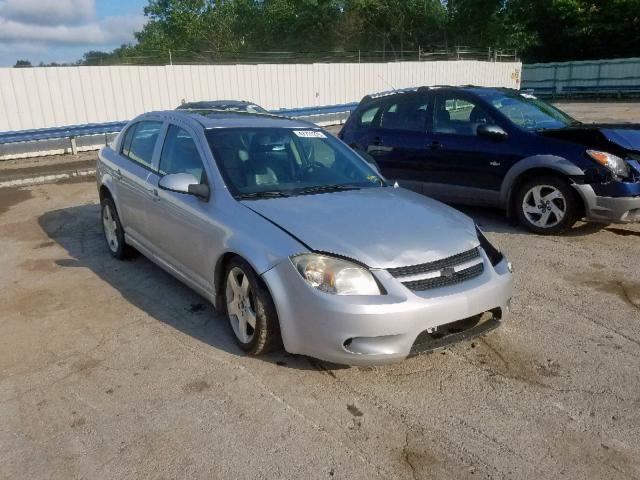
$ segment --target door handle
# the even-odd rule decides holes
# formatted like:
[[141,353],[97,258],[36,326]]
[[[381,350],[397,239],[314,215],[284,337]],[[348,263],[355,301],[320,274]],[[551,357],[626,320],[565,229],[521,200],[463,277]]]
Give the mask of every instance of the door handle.
[[116,180],[120,180],[122,178],[122,174],[120,169],[119,168],[113,171],[113,176]]
[[438,141],[433,141],[430,145],[430,147],[432,150],[436,150],[441,149],[444,147],[442,143]]
[[147,189],[147,191],[154,201],[158,201],[160,198],[158,194],[158,190],[155,188],[149,188],[151,189]]
[[381,138],[379,137],[374,137],[372,141],[372,145],[379,146],[383,143]]

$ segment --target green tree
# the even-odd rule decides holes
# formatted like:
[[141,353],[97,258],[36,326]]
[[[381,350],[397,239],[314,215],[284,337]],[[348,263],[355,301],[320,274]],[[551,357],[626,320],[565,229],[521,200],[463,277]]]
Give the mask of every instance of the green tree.
[[32,65],[30,61],[28,60],[17,60],[14,66],[14,68],[19,68],[32,67]]

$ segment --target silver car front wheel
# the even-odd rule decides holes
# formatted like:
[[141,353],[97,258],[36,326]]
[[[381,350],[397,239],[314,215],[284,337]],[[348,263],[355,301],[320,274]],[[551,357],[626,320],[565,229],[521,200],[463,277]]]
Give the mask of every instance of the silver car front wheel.
[[255,355],[279,349],[282,345],[279,322],[273,300],[265,284],[246,261],[239,257],[234,257],[227,266],[224,287],[224,303],[228,320],[233,331],[236,341],[241,348],[251,355]]
[[234,267],[229,272],[227,277],[226,292],[226,301],[228,318],[234,333],[239,341],[244,344],[250,343],[254,335],[256,327],[256,320],[255,303],[248,279],[246,275],[239,267]]

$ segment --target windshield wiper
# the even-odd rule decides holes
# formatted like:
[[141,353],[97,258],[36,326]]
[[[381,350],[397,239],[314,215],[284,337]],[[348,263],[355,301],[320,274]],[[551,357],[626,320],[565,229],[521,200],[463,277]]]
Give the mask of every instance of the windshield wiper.
[[260,191],[262,192],[243,193],[236,196],[236,198],[241,199],[255,199],[274,198],[278,198],[289,197],[290,195],[284,192],[280,191]]
[[334,185],[325,185],[309,187],[295,191],[297,192],[294,193],[302,195],[340,191],[357,190],[362,188],[354,185],[346,184],[336,184]]

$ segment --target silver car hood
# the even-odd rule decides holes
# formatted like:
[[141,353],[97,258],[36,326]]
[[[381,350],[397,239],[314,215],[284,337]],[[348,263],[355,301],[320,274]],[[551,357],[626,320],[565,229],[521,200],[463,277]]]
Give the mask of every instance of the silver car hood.
[[401,188],[385,187],[340,192],[256,200],[244,200],[243,204],[285,230],[316,251],[336,254],[357,260],[373,268],[389,268],[419,264],[441,259],[471,249],[479,244],[474,223],[470,218],[454,209],[432,199]]

